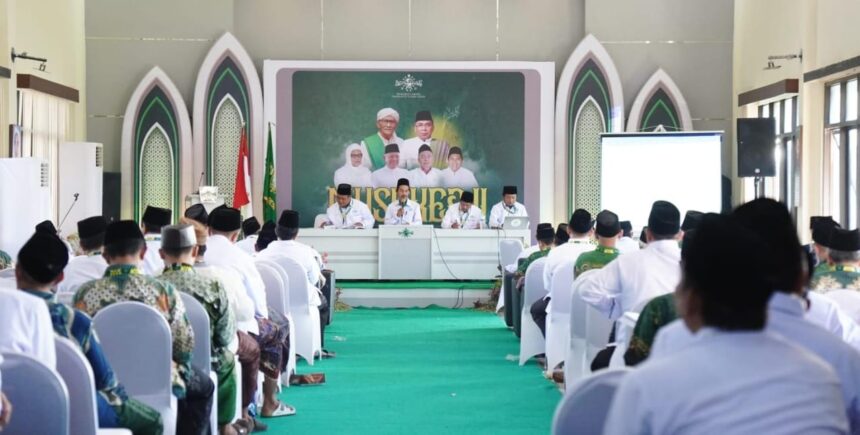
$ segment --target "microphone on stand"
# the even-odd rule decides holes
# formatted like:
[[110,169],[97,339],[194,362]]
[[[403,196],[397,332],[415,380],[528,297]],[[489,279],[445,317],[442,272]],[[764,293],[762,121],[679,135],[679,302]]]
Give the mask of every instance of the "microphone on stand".
[[198,181],[198,186],[196,192],[198,195],[200,191],[200,187],[203,181],[205,175],[205,171],[202,171],[200,177]]
[[79,198],[79,193],[74,193],[74,200],[73,202],[68,209],[58,226],[61,229],[65,221],[69,214],[76,204]]

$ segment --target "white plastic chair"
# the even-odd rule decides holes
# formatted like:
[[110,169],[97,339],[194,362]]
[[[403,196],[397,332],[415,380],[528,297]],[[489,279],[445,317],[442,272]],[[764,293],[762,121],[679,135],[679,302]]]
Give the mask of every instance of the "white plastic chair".
[[[517,258],[524,248],[519,240],[507,239],[503,239],[499,241],[499,257],[502,269],[502,277],[504,277],[505,271],[505,266],[516,263]],[[504,307],[504,287],[500,293],[496,309],[497,312]],[[503,286],[504,284],[504,278],[503,280]]]
[[571,297],[575,262],[565,262],[558,267],[553,275],[551,293],[552,299],[548,308],[546,327],[546,341],[545,350],[547,362],[547,371],[551,372],[559,364],[565,360],[570,347]]
[[620,317],[616,323],[616,335],[615,333],[616,343],[615,348],[610,361],[609,367],[625,367],[626,363],[624,359],[624,355],[629,347],[632,336],[641,311],[641,307],[638,311],[627,311]]
[[153,308],[140,302],[119,302],[102,309],[93,318],[94,325],[107,358],[120,382],[124,384],[126,390],[129,395],[152,407],[161,414],[165,434],[175,434],[177,418],[177,399],[172,393],[171,371],[172,363],[172,343],[171,332],[165,318]]
[[601,313],[592,307],[587,305],[586,310],[586,363],[588,367],[598,352],[606,348],[609,343],[609,338],[614,321],[608,319]]
[[854,290],[842,289],[840,290],[832,290],[824,294],[827,297],[833,300],[840,309],[853,320],[859,324],[860,324],[860,292]]
[[13,413],[10,423],[3,430],[3,435],[34,434],[68,435],[70,421],[69,398],[67,389],[59,374],[32,357],[16,353],[4,353],[0,371],[3,377],[2,391],[13,405]]
[[311,292],[315,290],[308,281],[306,271],[299,263],[292,259],[284,257],[279,260],[279,265],[284,268],[289,278],[289,288],[290,312],[295,328],[296,334],[292,342],[296,350],[296,354],[303,357],[309,364],[313,366],[315,356],[321,352],[322,348],[320,332],[320,315],[318,307],[311,305]]
[[532,304],[538,300],[546,296],[548,292],[544,287],[543,282],[543,272],[546,261],[545,257],[532,262],[527,269],[525,277],[525,286],[523,298],[523,306],[521,314],[521,329],[520,346],[519,365],[521,366],[532,357],[545,352],[545,340],[539,328],[532,318],[530,311]]
[[554,414],[551,434],[556,435],[579,434],[602,434],[607,416],[616,391],[622,379],[631,369],[625,368],[603,370],[582,380],[569,389],[558,405]]
[[260,273],[266,288],[267,302],[270,311],[274,310],[289,320],[289,327],[291,342],[287,365],[285,371],[286,376],[282,377],[282,385],[289,387],[289,379],[292,374],[296,372],[296,347],[292,341],[295,336],[295,323],[290,312],[289,278],[283,268],[275,262],[261,259],[256,259],[257,268]]
[[218,380],[217,373],[212,370],[211,361],[211,321],[208,314],[202,304],[191,295],[180,291],[179,293],[185,307],[186,313],[194,334],[194,347],[192,353],[192,366],[204,373],[209,373],[209,376],[213,383],[215,393],[212,397],[212,406],[210,414],[210,427],[214,429],[218,427],[217,421],[218,407]]
[[57,370],[67,387],[69,396],[70,414],[69,430],[72,435],[107,435],[111,434],[116,435],[132,434],[131,430],[116,428],[100,429],[98,425],[98,414],[94,374],[85,356],[80,350],[77,344],[64,337],[55,336],[55,342],[57,362]]
[[[587,351],[586,334],[586,311],[588,304],[580,297],[577,283],[580,282],[575,279],[572,284],[572,290],[570,296],[571,309],[570,314],[570,338],[568,354],[565,360],[565,383],[571,385],[588,374],[590,365],[586,358]],[[597,272],[596,268],[583,272],[578,278]]]

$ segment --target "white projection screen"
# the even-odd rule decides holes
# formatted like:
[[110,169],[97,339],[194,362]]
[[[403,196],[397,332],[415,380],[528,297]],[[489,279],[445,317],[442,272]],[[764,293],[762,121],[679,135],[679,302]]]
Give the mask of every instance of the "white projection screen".
[[703,212],[720,212],[722,203],[721,161],[723,132],[684,132],[680,133],[651,133],[605,134],[601,136],[601,198],[602,208],[615,212],[621,220],[630,220],[635,232],[646,226],[651,204],[656,200],[667,200],[676,205],[683,216],[687,210],[697,210]]

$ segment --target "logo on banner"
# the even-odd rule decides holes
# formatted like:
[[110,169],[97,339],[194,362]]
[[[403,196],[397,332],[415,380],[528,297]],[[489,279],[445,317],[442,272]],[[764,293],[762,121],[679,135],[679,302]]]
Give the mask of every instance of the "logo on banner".
[[394,98],[416,98],[421,99],[425,98],[424,95],[416,91],[423,87],[423,80],[418,79],[411,74],[406,74],[403,78],[394,81],[394,86],[401,91],[394,94]]

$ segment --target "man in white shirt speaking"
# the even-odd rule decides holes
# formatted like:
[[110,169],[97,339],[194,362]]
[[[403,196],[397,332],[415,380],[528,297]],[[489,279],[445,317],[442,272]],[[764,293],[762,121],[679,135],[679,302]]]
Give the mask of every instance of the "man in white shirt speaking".
[[845,434],[849,429],[839,381],[833,369],[818,357],[763,329],[767,320],[767,304],[773,290],[771,250],[757,234],[737,223],[732,217],[711,214],[706,216],[693,235],[684,241],[683,272],[676,293],[679,313],[685,325],[697,335],[693,343],[669,357],[658,358],[654,355],[622,379],[610,408],[603,433],[609,435],[638,433],[661,434]]
[[473,205],[474,201],[474,194],[470,191],[464,191],[461,195],[459,203],[450,205],[446,212],[441,225],[445,229],[480,229],[484,227],[484,216],[479,207]]
[[490,229],[503,228],[506,217],[520,217],[527,218],[528,216],[525,206],[517,201],[517,186],[503,186],[503,200],[492,207],[489,219],[489,225]]
[[410,191],[410,185],[409,180],[405,178],[400,178],[397,184],[397,200],[388,205],[384,221],[385,225],[422,225],[421,205],[416,202],[409,199]]
[[326,214],[326,221],[321,224],[321,228],[352,229],[372,229],[375,222],[370,210],[366,204],[359,200],[352,197],[352,186],[348,184],[341,184],[337,186],[335,203],[328,207]]

